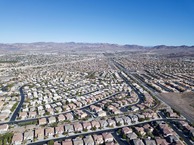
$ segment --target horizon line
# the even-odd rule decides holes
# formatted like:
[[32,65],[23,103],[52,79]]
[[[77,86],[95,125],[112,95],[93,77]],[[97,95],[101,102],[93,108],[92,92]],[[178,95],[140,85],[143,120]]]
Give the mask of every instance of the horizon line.
[[62,43],[66,44],[64,43],[68,44],[66,43],[82,44],[105,44],[112,45],[125,46],[129,45],[130,46],[134,46],[149,47],[163,46],[170,47],[182,47],[180,46],[194,47],[194,43],[193,45],[184,45],[186,44],[178,45],[170,45],[162,44],[152,45],[148,45],[132,44],[120,44],[116,43],[104,42],[82,42],[68,41],[64,42],[66,41],[61,42],[53,41],[36,41],[32,42],[7,42],[9,43],[0,42],[0,44],[12,45],[13,44],[26,44],[41,43],[54,43],[58,44]]

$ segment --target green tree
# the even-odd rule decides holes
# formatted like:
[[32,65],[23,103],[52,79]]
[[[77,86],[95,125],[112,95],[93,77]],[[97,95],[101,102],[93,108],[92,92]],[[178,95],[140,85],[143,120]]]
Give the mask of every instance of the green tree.
[[95,125],[93,128],[92,126],[92,130],[96,130],[97,129]]
[[116,132],[119,134],[121,134],[121,129],[120,129]]
[[123,134],[122,137],[124,139],[126,139],[127,138],[125,134]]
[[119,126],[123,125],[119,122],[115,125]]
[[3,144],[6,145],[7,143],[7,138],[4,138],[3,140]]
[[51,139],[48,143],[48,145],[54,145],[54,141],[52,140]]

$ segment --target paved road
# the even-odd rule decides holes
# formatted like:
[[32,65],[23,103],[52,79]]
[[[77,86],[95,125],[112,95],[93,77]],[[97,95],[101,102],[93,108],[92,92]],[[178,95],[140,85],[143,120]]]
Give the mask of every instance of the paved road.
[[[119,63],[114,61],[115,60],[112,60],[118,68],[126,74],[131,78],[140,84],[141,87],[142,85],[144,89],[145,88],[147,91],[148,89],[152,96],[158,97],[156,98],[159,100],[168,106],[170,106],[173,108],[175,107],[173,105],[172,107],[171,104],[168,102],[159,94],[152,88],[147,85],[146,83],[135,77],[135,75],[131,74],[130,71],[125,68],[120,64]],[[192,123],[192,119],[193,121],[192,117],[185,113],[181,111],[181,113],[188,121]]]
[[143,98],[144,96],[137,88],[133,86],[125,76],[120,73],[119,72],[120,77],[133,89],[138,96],[138,101],[137,102],[133,104],[125,105],[125,106],[120,108],[121,111],[124,112],[128,111],[128,109],[126,109],[126,107],[131,106],[138,105],[136,104],[141,104],[143,102]]
[[30,145],[41,145],[48,142],[48,141],[52,140],[56,141],[63,140],[70,138],[74,138],[78,136],[83,135],[85,136],[91,134],[89,135],[93,134],[97,134],[105,132],[109,132],[114,131],[121,128],[126,127],[134,126],[137,125],[144,124],[156,121],[175,121],[173,120],[177,121],[175,120],[180,121],[185,121],[185,119],[179,118],[161,118],[157,119],[154,119],[145,121],[132,124],[128,125],[119,126],[114,128],[108,128],[100,130],[93,131],[83,132],[75,134],[74,134],[67,136],[63,136],[56,138],[52,137],[54,138],[49,138],[41,141],[37,141],[32,143],[27,144]]
[[[121,70],[127,74],[133,79],[141,85],[143,85],[143,87],[150,91],[152,95],[157,97],[159,100],[165,104],[168,104],[166,105],[170,106],[164,99],[151,88],[144,82],[137,78],[131,74],[130,73],[129,71],[120,64],[119,65],[116,61],[115,64],[116,65],[121,69]],[[174,127],[172,123],[170,123],[170,124],[172,128],[179,136],[183,138],[183,139],[188,145],[192,145],[192,144],[188,139],[184,137],[183,133],[178,130]],[[184,115],[187,119],[188,120],[189,120],[187,115],[186,117],[184,113],[183,117]],[[164,115],[163,118],[166,118]]]
[[[157,97],[158,101],[159,100],[168,106],[172,107],[170,108],[175,108],[175,106],[173,106],[165,99],[159,94],[157,92],[153,91],[153,89],[148,86],[145,82],[143,82],[132,75],[129,75],[134,79],[140,84],[144,86],[144,88],[145,88],[151,92],[149,93],[153,94],[151,95]],[[180,110],[181,114],[182,115],[190,122],[192,123],[193,118],[187,114]]]
[[22,87],[21,86],[19,90],[20,92],[20,101],[18,105],[14,111],[10,119],[11,123],[13,120],[14,122],[22,106],[25,99],[25,97],[22,89],[24,88]]
[[145,100],[143,100],[144,95],[135,87],[131,84],[127,78],[120,73],[119,74],[124,81],[133,89],[138,96],[139,98],[139,102],[137,103],[141,103]]
[[[169,122],[170,127],[184,140],[187,145],[193,145],[190,141],[189,139],[184,136],[183,132],[179,131],[174,125],[172,122]],[[160,115],[162,118],[166,118],[166,116],[161,112],[160,111]]]
[[118,143],[120,145],[130,145],[125,141],[121,140],[121,136],[116,134],[116,132],[115,130],[112,134],[114,138]]
[[[20,110],[22,105],[24,101],[25,100],[22,100],[15,111],[14,110],[13,117],[10,117],[14,119],[11,120],[10,118],[10,121],[6,122],[1,122],[0,125],[5,124],[15,124],[20,123],[29,122],[37,120],[41,118],[48,118],[52,116],[56,116],[55,117],[61,114],[64,114],[72,112],[73,110],[63,112],[55,114],[56,115],[51,115],[45,116],[34,118],[23,120],[15,120],[19,111]],[[120,94],[120,92],[117,92],[100,100],[94,102],[85,106],[78,108],[74,109],[77,110],[81,110],[86,108],[89,107],[89,106],[100,102],[111,97],[115,97],[113,96]],[[20,92],[23,99],[24,99],[24,95],[22,89],[19,90],[22,92]]]
[[[162,100],[162,102],[165,102],[165,104],[167,104],[168,106],[171,106],[171,108],[178,110],[181,113],[181,115],[183,115],[190,122],[192,123],[193,122],[193,116],[190,116],[189,114],[183,112],[184,110],[180,110],[180,108],[177,108],[176,106],[172,106],[172,104],[169,103],[169,102],[164,99],[165,98],[158,94],[157,96],[159,98],[159,100]],[[179,110],[180,110],[180,111]]]
[[164,90],[168,92],[172,92],[172,90],[166,87],[158,82],[156,84]]
[[82,109],[86,108],[90,106],[98,103],[105,100],[115,96],[121,93],[119,92],[117,92],[113,94],[104,98],[94,102],[88,105],[84,106],[80,108],[79,109],[79,110]]

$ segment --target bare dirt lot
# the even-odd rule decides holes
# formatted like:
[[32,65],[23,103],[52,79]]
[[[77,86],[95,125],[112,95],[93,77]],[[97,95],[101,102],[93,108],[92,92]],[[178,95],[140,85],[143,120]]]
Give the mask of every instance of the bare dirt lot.
[[174,109],[178,111],[189,120],[189,121],[194,122],[194,92],[185,92],[183,93],[162,93],[160,94],[161,98],[159,99],[161,99],[169,105]]

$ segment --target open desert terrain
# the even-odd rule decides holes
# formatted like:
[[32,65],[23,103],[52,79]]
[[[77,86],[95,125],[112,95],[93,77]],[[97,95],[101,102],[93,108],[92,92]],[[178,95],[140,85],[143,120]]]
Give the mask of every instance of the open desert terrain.
[[166,103],[172,106],[173,106],[174,109],[178,111],[193,122],[194,122],[194,92],[186,92],[182,93],[163,93],[161,94],[162,98],[163,101],[164,99]]

